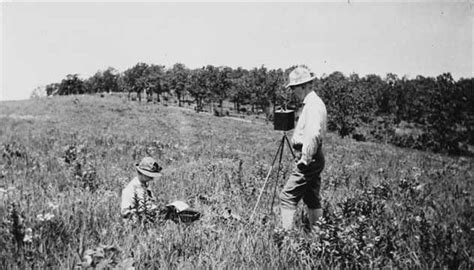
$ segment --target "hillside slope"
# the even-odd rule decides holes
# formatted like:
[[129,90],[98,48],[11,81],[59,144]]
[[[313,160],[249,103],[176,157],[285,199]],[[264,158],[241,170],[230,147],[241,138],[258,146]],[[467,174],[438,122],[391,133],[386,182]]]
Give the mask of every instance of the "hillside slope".
[[[456,158],[371,143],[360,143],[330,134],[324,143],[326,166],[322,177],[325,218],[319,235],[308,236],[301,230],[288,237],[273,234],[278,218],[278,197],[275,192],[276,174],[272,177],[254,221],[247,222],[283,134],[262,123],[250,123],[196,113],[178,108],[132,102],[116,97],[69,96],[43,99],[0,103],[0,145],[2,153],[0,168],[0,215],[3,219],[0,232],[1,265],[11,268],[57,266],[70,268],[79,263],[86,265],[106,264],[123,267],[134,262],[135,267],[206,268],[275,268],[328,266],[379,267],[405,267],[409,266],[467,268],[473,264],[473,194],[473,158]],[[176,225],[170,222],[144,226],[132,226],[120,219],[119,210],[121,188],[134,176],[134,164],[147,154],[155,157],[164,168],[163,177],[151,185],[161,204],[178,199],[186,201],[204,214],[203,218],[192,226]],[[277,188],[283,185],[291,169],[291,158],[287,148]],[[299,213],[296,224],[300,229],[303,225]]]

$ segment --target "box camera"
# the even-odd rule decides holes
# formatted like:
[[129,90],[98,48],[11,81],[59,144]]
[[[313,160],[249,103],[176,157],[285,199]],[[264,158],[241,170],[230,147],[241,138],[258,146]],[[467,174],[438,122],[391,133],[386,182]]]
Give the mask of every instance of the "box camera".
[[293,110],[276,110],[274,116],[274,123],[273,121],[274,126],[274,130],[288,131],[293,129],[294,128],[295,114]]

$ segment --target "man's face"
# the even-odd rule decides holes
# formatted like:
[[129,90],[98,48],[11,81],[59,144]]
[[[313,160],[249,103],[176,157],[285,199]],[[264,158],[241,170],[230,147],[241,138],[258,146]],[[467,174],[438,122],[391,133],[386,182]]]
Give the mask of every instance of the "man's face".
[[153,180],[155,179],[152,177],[147,176],[143,174],[139,174],[140,181],[143,183],[147,183]]
[[301,103],[304,100],[305,96],[305,89],[302,85],[298,85],[296,86],[292,86],[291,88],[296,97],[298,98]]

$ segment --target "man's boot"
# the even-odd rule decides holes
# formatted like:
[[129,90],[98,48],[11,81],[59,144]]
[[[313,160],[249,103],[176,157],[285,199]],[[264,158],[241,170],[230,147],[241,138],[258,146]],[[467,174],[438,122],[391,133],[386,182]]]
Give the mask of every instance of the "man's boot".
[[317,228],[317,223],[322,216],[323,214],[323,210],[321,209],[308,209],[308,217],[311,229]]
[[294,214],[296,210],[285,208],[281,208],[281,212],[282,226],[284,230],[291,230],[293,226],[293,220]]

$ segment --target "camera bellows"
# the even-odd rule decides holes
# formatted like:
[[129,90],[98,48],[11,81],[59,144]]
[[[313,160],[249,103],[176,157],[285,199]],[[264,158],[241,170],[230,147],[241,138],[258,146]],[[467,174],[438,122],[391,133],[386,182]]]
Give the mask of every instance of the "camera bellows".
[[175,201],[175,202],[168,204],[164,210],[162,214],[164,220],[171,220],[176,223],[183,223],[188,224],[197,220],[202,216],[202,214],[195,210],[189,208],[189,207],[186,203],[179,201]]
[[201,215],[202,214],[192,209],[188,209],[178,213],[178,217],[180,222],[188,224],[197,220],[200,219]]

